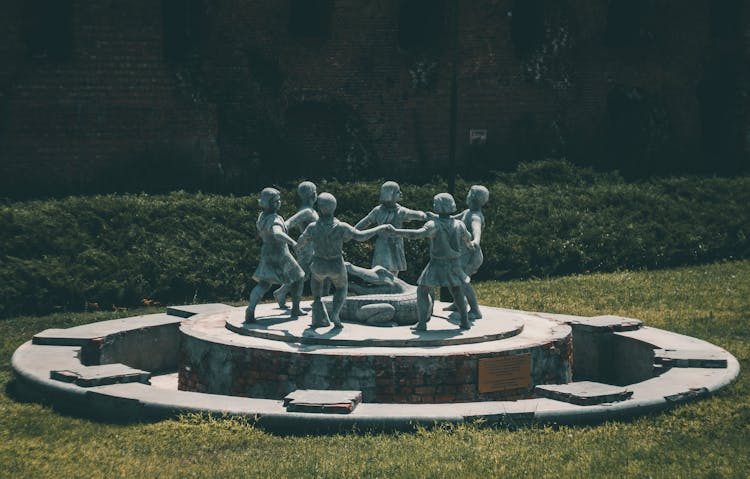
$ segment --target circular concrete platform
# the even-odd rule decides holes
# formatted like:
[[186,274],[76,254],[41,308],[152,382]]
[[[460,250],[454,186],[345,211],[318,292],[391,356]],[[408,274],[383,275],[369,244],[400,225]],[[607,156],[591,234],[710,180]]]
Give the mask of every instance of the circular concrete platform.
[[272,340],[304,344],[320,345],[371,347],[413,347],[441,346],[478,343],[503,339],[518,335],[523,329],[523,318],[517,314],[498,312],[487,307],[483,311],[486,317],[474,322],[470,330],[459,329],[459,319],[456,314],[436,310],[428,325],[428,331],[416,331],[408,326],[376,327],[354,322],[345,322],[343,328],[326,327],[314,329],[310,327],[311,319],[308,306],[302,308],[309,314],[298,317],[291,317],[288,310],[278,308],[270,304],[260,304],[256,310],[257,321],[252,323],[244,323],[244,308],[235,309],[226,319],[226,328],[237,334]]
[[[525,328],[516,336],[496,341],[438,347],[363,347],[300,344],[239,335],[226,329],[224,321],[238,309],[222,304],[172,306],[164,313],[98,322],[65,329],[50,329],[40,332],[16,350],[11,361],[15,379],[12,389],[23,398],[52,404],[67,412],[109,420],[140,420],[172,417],[187,412],[250,416],[263,428],[280,432],[315,433],[357,429],[361,431],[412,430],[418,425],[428,427],[442,422],[522,425],[532,423],[581,424],[626,418],[668,409],[678,404],[702,398],[730,384],[739,375],[739,361],[727,351],[703,340],[641,325],[639,320],[614,316],[585,317],[488,308],[499,313],[511,313],[523,319]],[[185,340],[179,328],[190,326],[193,336],[205,343],[223,344],[210,360],[231,366],[232,353],[262,344],[266,361],[258,363],[259,372],[279,366],[272,353],[295,352],[304,363],[305,354],[326,350],[333,366],[364,360],[359,355],[380,358],[397,353],[418,358],[428,350],[450,355],[460,350],[478,352],[496,351],[501,363],[514,355],[501,356],[522,344],[542,344],[547,337],[572,329],[574,352],[574,380],[566,384],[538,384],[530,398],[515,400],[459,402],[449,401],[431,404],[364,401],[347,414],[295,412],[282,400],[177,390],[179,368],[180,382],[189,379],[190,365],[180,347]],[[481,362],[463,371],[465,377],[479,377],[483,372]]]

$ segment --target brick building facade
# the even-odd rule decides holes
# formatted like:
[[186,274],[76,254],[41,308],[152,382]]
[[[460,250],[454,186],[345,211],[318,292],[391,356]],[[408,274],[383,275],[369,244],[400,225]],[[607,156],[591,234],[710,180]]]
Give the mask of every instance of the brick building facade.
[[746,169],[750,138],[747,91],[750,50],[750,9],[742,0],[468,0],[132,0],[124,3],[113,0],[8,0],[0,22],[0,186],[9,194],[16,192],[109,190],[136,185],[255,187],[261,183],[321,174],[342,179],[374,175],[410,179],[438,174],[507,169],[522,161],[561,156],[578,163],[643,175],[690,171],[730,174]]

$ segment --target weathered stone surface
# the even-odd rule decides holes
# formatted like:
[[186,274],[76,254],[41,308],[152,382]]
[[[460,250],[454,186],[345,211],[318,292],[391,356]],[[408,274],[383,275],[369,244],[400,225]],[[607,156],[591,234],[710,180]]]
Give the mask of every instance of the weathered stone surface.
[[[123,417],[131,420],[169,417],[186,412],[205,412],[215,414],[238,414],[252,417],[263,427],[273,431],[303,433],[328,432],[355,427],[360,430],[411,430],[417,425],[429,426],[444,422],[481,421],[486,424],[500,422],[517,426],[532,422],[563,424],[578,424],[633,417],[670,408],[675,404],[702,397],[725,387],[737,378],[740,370],[739,362],[728,352],[701,340],[658,329],[645,327],[640,330],[616,333],[647,345],[652,357],[654,344],[663,349],[714,349],[727,359],[727,368],[668,368],[661,375],[626,386],[634,392],[630,400],[589,406],[582,406],[547,398],[496,401],[485,396],[473,402],[456,402],[445,400],[441,403],[426,403],[447,391],[429,385],[414,387],[414,395],[425,394],[421,403],[393,403],[384,397],[375,402],[363,402],[350,414],[304,414],[286,412],[282,400],[230,396],[175,390],[173,385],[165,388],[136,382],[83,388],[75,384],[50,379],[50,370],[75,370],[80,366],[79,347],[38,345],[27,342],[14,351],[11,363],[16,380],[14,390],[21,397],[68,407],[87,415],[96,414],[105,419]],[[300,356],[323,348],[353,357],[359,363],[382,348],[374,348],[318,347],[303,347],[290,343],[274,342],[278,347],[273,351],[267,350],[262,364],[271,368],[282,367],[281,363],[274,360],[273,353],[296,352]],[[555,329],[549,321],[537,325],[532,320],[521,335],[497,343],[515,345],[535,330],[541,338],[541,330]],[[223,324],[202,318],[197,321],[205,324],[203,331],[193,331],[204,335],[212,329],[229,335]],[[229,349],[238,349],[261,340],[236,336],[227,345]],[[423,356],[431,348],[402,348],[399,352],[416,357]],[[460,346],[471,353],[486,349],[486,344]],[[463,391],[472,388],[470,384],[450,385]],[[400,369],[395,372],[398,384],[402,378]],[[376,381],[389,383],[389,378],[377,377]],[[350,386],[334,389],[358,389]],[[455,371],[465,375],[469,370]],[[180,370],[181,378],[187,368]]]
[[110,335],[146,328],[168,324],[178,324],[180,320],[166,314],[161,313],[99,322],[63,329],[48,329],[34,335],[32,339],[33,345],[89,346],[92,341],[101,340]]
[[81,346],[80,359],[83,364],[90,365],[122,363],[135,368],[156,371],[174,369],[176,364],[179,344],[179,326],[181,318],[161,313],[99,322],[63,329],[47,329],[34,336],[32,342],[37,345],[70,346]]
[[535,391],[537,396],[553,399],[578,405],[591,405],[621,401],[630,398],[633,394],[631,390],[622,387],[587,381],[566,384],[554,385],[542,385],[536,386]]
[[295,318],[287,311],[282,311],[259,304],[256,323],[245,323],[243,316],[236,311],[228,316],[225,326],[231,331],[242,335],[272,340],[314,345],[356,346],[363,347],[414,347],[441,346],[478,343],[508,338],[518,335],[523,329],[523,322],[520,316],[511,314],[494,315],[492,321],[476,321],[475,326],[467,331],[461,331],[456,326],[458,319],[451,315],[441,317],[435,316],[430,322],[430,328],[426,331],[415,331],[407,327],[376,328],[356,322],[347,324],[341,329],[332,326],[316,328],[311,327],[308,317]]
[[107,364],[109,365],[87,366],[74,367],[62,370],[54,370],[50,371],[50,378],[56,380],[75,384],[82,387],[89,387],[120,383],[139,382],[147,384],[150,377],[149,372],[131,368],[122,364]]
[[176,316],[182,318],[187,318],[199,314],[207,314],[220,312],[229,309],[233,307],[222,303],[208,303],[204,304],[198,304],[174,306],[167,307],[167,315]]
[[604,316],[586,317],[580,317],[570,316],[566,318],[565,322],[577,329],[584,331],[595,332],[608,332],[637,330],[642,327],[642,320],[611,315],[602,315]]
[[283,400],[288,412],[330,413],[341,414],[348,414],[352,412],[362,400],[362,392],[351,390],[295,390],[287,395]]
[[691,401],[707,396],[709,392],[707,388],[703,387],[699,387],[697,388],[691,388],[685,391],[679,393],[663,396],[669,403],[681,403]]
[[654,362],[658,365],[669,367],[698,368],[727,368],[727,362],[726,355],[717,350],[703,349],[694,350],[690,349],[677,350],[661,349],[654,350]]

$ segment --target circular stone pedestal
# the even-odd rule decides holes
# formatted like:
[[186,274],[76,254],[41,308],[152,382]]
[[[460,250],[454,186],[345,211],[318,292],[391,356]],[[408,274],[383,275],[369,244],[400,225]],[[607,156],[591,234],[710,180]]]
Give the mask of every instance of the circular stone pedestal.
[[[180,328],[182,336],[178,387],[182,390],[271,399],[281,399],[296,389],[360,390],[365,402],[394,403],[435,403],[513,399],[531,397],[535,384],[563,384],[571,381],[571,326],[535,316],[482,306],[483,318],[476,321],[470,330],[459,330],[457,318],[441,310],[447,304],[437,302],[427,331],[417,332],[406,326],[383,328],[345,322],[343,329],[326,328],[310,329],[311,315],[294,318],[274,304],[260,304],[256,311],[257,323],[243,324],[245,308],[237,308],[183,322]],[[302,307],[309,310],[309,302]]]

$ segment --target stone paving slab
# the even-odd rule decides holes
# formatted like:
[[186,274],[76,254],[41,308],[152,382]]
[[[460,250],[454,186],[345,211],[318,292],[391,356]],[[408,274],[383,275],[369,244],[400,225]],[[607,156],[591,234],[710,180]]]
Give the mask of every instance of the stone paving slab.
[[658,349],[654,351],[654,356],[655,363],[668,367],[695,368],[727,368],[727,363],[726,355],[715,349],[694,349],[680,350]]
[[101,338],[105,338],[110,335],[135,330],[170,324],[179,324],[182,319],[162,313],[104,321],[62,329],[48,329],[34,335],[32,339],[33,344],[44,345],[79,346],[85,346]]
[[705,349],[717,351],[721,351],[728,355],[726,351],[706,341],[693,337],[655,328],[645,327],[637,330],[617,332],[613,334],[620,336],[633,339],[650,345],[655,349],[688,350],[692,349],[696,350]]
[[352,412],[362,400],[362,391],[340,390],[295,390],[287,395],[283,400],[284,405],[288,411],[295,412],[322,413],[347,414]]
[[636,319],[611,315],[602,315],[604,316],[586,317],[575,317],[567,316],[563,321],[579,330],[590,332],[615,332],[636,330],[642,328],[642,321]]
[[106,364],[108,365],[82,366],[65,369],[54,370],[50,371],[50,378],[59,381],[75,384],[82,387],[91,387],[119,383],[140,382],[146,384],[149,382],[150,372],[136,369],[130,367],[122,364]]
[[535,389],[535,395],[583,406],[622,401],[631,397],[633,393],[629,389],[622,387],[588,381],[580,381],[567,384],[553,385],[537,385]]
[[231,309],[234,307],[221,303],[208,303],[204,304],[197,304],[173,306],[167,307],[166,314],[183,318],[188,318],[200,314],[208,314],[220,312],[227,309]]
[[168,373],[152,375],[149,381],[151,386],[162,389],[169,390],[177,390],[178,386],[178,372],[170,372]]

